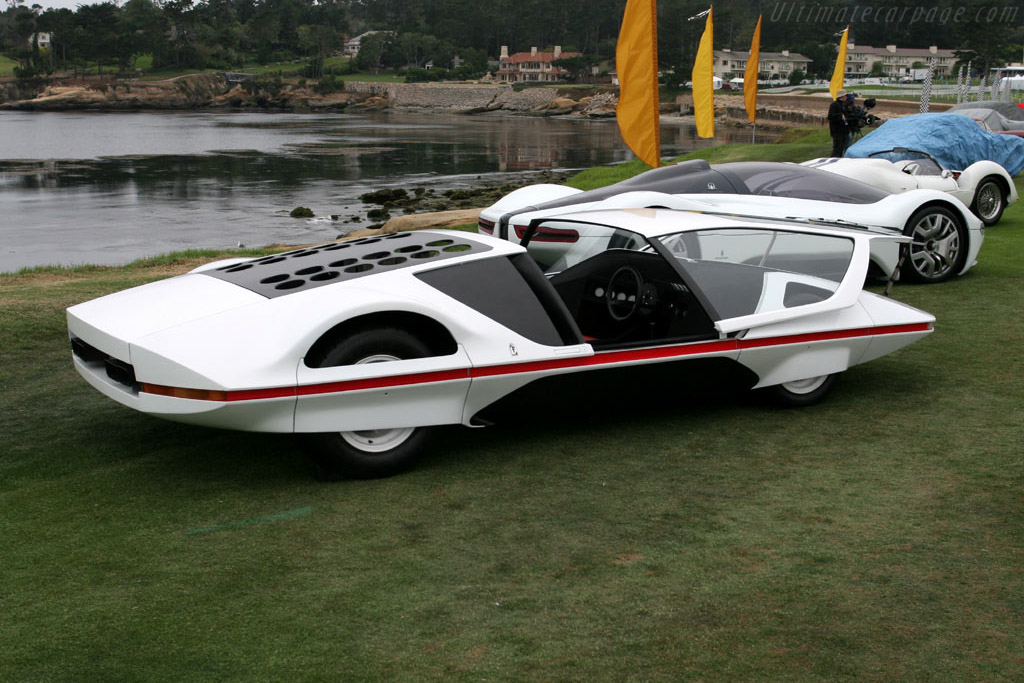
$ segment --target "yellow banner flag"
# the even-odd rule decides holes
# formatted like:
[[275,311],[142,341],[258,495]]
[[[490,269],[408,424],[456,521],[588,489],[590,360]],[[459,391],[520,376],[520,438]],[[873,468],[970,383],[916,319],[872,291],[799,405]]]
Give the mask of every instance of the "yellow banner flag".
[[830,92],[833,99],[835,99],[838,92],[843,88],[847,50],[847,43],[849,31],[848,25],[841,35],[836,63],[830,83]]
[[660,122],[659,111],[656,0],[627,0],[616,51],[616,67],[619,83],[619,97],[616,113],[619,128],[626,144],[643,162],[656,169],[660,164]]
[[714,110],[713,31],[712,8],[708,10],[705,29],[700,41],[692,73],[694,112],[696,121],[697,135],[702,138],[714,138]]
[[746,65],[744,76],[744,96],[746,112],[751,123],[756,123],[756,108],[758,88],[759,64],[759,52],[762,16],[759,16],[752,39],[750,53]]

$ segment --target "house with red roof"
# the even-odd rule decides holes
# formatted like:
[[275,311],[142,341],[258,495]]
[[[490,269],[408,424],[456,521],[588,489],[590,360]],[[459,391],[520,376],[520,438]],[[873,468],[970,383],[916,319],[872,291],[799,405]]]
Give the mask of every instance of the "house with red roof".
[[537,47],[532,47],[530,52],[519,52],[509,55],[507,46],[502,46],[499,61],[499,69],[496,74],[499,81],[506,83],[531,82],[556,82],[562,80],[569,75],[568,71],[553,65],[552,62],[561,59],[583,56],[577,52],[562,52],[561,46],[555,46],[553,51],[538,51]]

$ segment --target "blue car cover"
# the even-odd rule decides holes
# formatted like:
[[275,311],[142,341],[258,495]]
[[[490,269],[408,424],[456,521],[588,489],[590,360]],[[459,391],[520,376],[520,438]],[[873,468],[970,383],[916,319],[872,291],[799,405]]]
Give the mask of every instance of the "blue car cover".
[[984,130],[973,120],[963,115],[943,113],[927,113],[900,117],[890,120],[848,148],[845,156],[852,158],[865,158],[874,153],[886,151],[899,147],[926,152],[936,159],[943,167],[954,170],[962,170],[980,160],[990,160],[1000,164],[1013,176],[1024,170],[1024,139],[1011,135],[990,133]]

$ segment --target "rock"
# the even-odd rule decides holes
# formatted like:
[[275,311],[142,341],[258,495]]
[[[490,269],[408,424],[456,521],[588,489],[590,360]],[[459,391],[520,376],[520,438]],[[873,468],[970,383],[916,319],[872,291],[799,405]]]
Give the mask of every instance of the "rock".
[[298,206],[290,212],[290,216],[296,218],[311,218],[315,216],[314,212],[310,208],[302,206]]
[[36,98],[5,103],[2,108],[9,109],[57,111],[72,110],[188,109],[212,106],[216,98],[225,92],[226,82],[222,73],[202,73],[183,76],[163,81],[126,81],[74,87],[55,85],[45,88]]
[[382,233],[391,233],[430,228],[438,228],[477,223],[481,209],[476,208],[413,214],[394,217],[387,221],[381,229]]
[[[377,191],[361,194],[360,198],[364,203],[383,204],[408,199],[408,193],[405,189],[397,188],[385,188]],[[423,192],[417,192],[416,197],[420,196]]]
[[372,96],[363,101],[350,106],[362,110],[372,111],[376,110],[380,110],[388,108],[388,100],[386,97],[378,96]]

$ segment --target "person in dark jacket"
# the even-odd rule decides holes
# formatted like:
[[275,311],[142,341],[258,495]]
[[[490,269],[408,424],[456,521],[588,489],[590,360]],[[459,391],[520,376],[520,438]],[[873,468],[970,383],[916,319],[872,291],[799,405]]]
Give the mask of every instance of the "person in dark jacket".
[[849,111],[846,91],[841,89],[837,93],[835,100],[829,105],[828,116],[830,133],[833,142],[832,157],[843,157],[849,142],[849,126],[847,115]]

